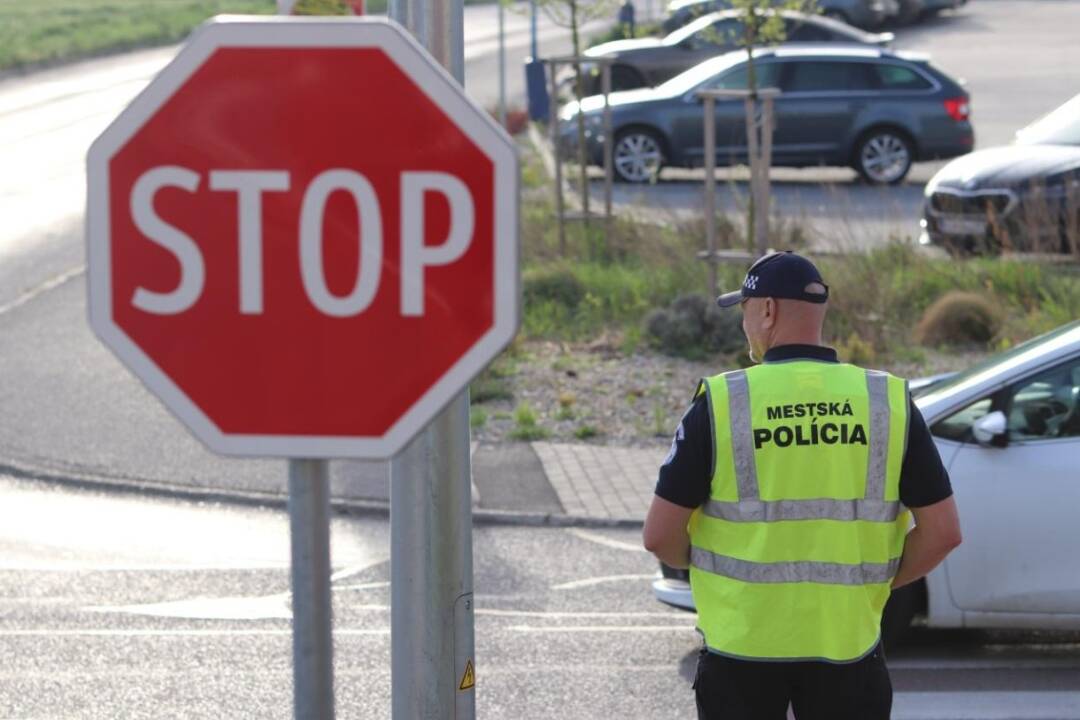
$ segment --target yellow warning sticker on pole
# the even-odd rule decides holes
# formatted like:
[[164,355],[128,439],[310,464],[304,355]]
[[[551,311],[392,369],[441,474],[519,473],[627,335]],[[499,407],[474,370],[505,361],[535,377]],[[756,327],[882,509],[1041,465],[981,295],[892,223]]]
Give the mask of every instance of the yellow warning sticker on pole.
[[459,691],[464,691],[474,688],[475,684],[475,679],[473,663],[472,663],[471,659],[467,661],[463,677],[459,686]]

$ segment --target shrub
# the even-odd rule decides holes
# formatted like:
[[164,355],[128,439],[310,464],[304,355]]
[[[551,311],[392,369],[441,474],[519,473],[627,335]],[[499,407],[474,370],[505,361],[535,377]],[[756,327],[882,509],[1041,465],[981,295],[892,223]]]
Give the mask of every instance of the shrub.
[[575,309],[585,297],[586,290],[583,284],[569,269],[558,267],[549,267],[526,272],[523,281],[523,294],[526,305],[539,304],[547,302],[562,306],[571,310]]
[[875,362],[876,358],[876,353],[872,344],[862,339],[857,333],[853,332],[849,336],[846,341],[838,343],[836,348],[841,361],[859,365],[869,365]]
[[647,317],[645,323],[645,332],[653,346],[666,354],[695,359],[700,359],[717,352],[726,353],[735,352],[744,346],[740,315],[736,312],[726,312],[702,295],[686,294],[676,298],[669,308],[653,310]]
[[584,424],[575,429],[574,434],[577,439],[583,440],[596,437],[601,434],[598,428],[588,424]]
[[975,344],[986,345],[992,341],[1001,329],[1002,321],[997,305],[984,295],[970,292],[952,291],[941,297],[927,308],[914,331],[914,338],[917,343],[930,346]]

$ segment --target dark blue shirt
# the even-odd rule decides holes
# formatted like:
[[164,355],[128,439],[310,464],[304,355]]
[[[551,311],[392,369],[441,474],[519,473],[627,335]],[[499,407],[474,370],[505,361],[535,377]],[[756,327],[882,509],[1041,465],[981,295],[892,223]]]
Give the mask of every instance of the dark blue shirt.
[[[713,441],[712,420],[706,398],[702,396],[694,400],[677,429],[671,450],[660,470],[655,494],[682,507],[697,508],[710,497],[713,461],[712,453]],[[921,413],[911,400],[909,414],[908,444],[902,465],[899,491],[901,503],[910,508],[923,507],[937,503],[953,495],[950,480]],[[837,363],[837,353],[831,348],[809,345],[786,345],[773,348],[766,352],[764,362],[779,362],[788,360],[807,359]]]

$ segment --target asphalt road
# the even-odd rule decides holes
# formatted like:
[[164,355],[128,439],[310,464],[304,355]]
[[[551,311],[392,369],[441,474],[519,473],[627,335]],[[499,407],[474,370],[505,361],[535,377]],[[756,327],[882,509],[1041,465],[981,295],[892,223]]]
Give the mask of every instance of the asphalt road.
[[[17,719],[284,718],[291,717],[291,657],[287,514],[279,511],[121,497],[49,488],[0,477],[0,645],[5,659],[0,686],[0,717]],[[478,718],[693,718],[690,684],[699,646],[692,615],[656,604],[647,587],[656,565],[640,547],[638,531],[487,527],[474,530]],[[1059,633],[1049,635],[924,631],[890,657],[895,690],[894,720],[1064,720],[1080,716],[1080,636]],[[390,704],[389,533],[385,518],[340,516],[332,522],[337,717],[386,719]]]

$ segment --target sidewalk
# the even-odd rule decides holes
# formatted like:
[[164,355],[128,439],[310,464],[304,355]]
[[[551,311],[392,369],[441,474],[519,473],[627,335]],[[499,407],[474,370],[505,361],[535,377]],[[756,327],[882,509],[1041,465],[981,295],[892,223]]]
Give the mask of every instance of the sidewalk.
[[[73,274],[30,301],[0,313],[0,401],[0,474],[80,486],[202,500],[282,505],[287,497],[287,463],[281,459],[242,459],[221,457],[208,451],[92,336],[85,320],[85,277]],[[647,448],[624,448],[578,443],[536,442],[474,443],[472,450],[473,505],[476,522],[568,525],[637,525],[642,522],[655,485],[656,474],[667,450],[663,442]],[[390,480],[387,462],[345,460],[330,462],[331,497],[342,510],[384,512],[389,508]]]

